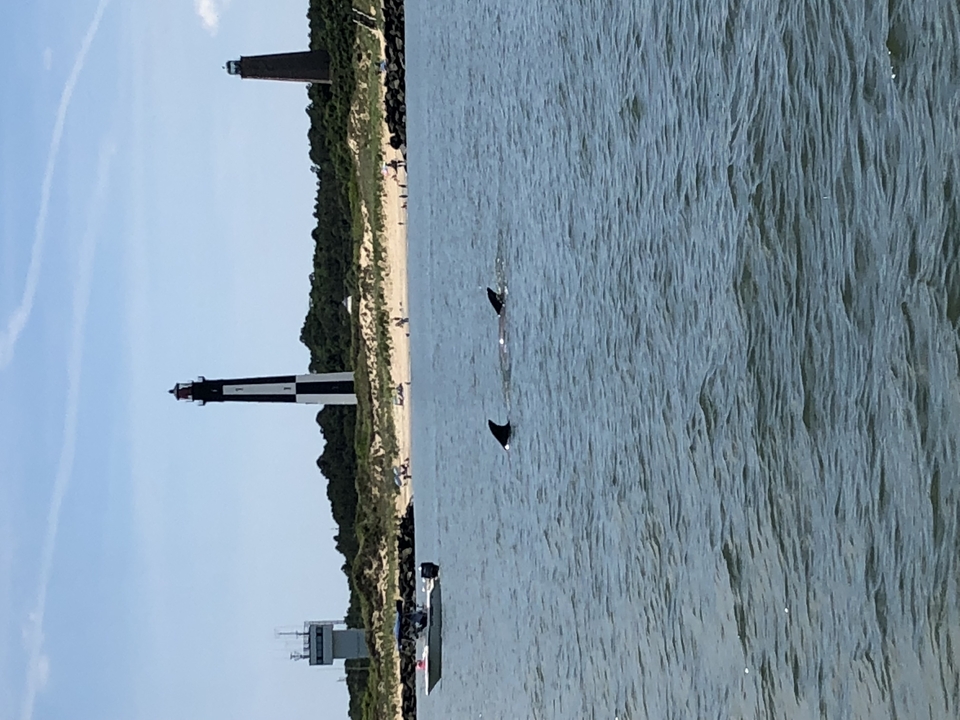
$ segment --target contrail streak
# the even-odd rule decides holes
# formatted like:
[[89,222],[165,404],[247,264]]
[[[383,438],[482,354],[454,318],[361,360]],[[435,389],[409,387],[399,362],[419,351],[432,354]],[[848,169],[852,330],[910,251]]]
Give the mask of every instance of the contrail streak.
[[68,385],[62,445],[48,514],[40,564],[40,574],[36,604],[30,615],[30,622],[25,632],[29,656],[27,667],[25,692],[21,708],[21,720],[31,720],[37,693],[43,682],[42,653],[45,607],[62,506],[72,475],[75,454],[85,325],[90,296],[95,255],[101,215],[105,204],[111,163],[115,149],[111,142],[104,141],[101,146],[96,185],[90,207],[88,223],[79,248],[79,266],[74,290],[71,335],[67,366]]
[[50,145],[45,173],[42,181],[40,207],[35,226],[34,237],[24,291],[19,304],[8,321],[6,329],[0,336],[0,370],[9,365],[13,358],[15,346],[31,314],[38,284],[45,246],[45,233],[52,182],[67,113],[73,93],[86,60],[87,54],[98,29],[105,10],[111,0],[100,0],[92,20],[83,39],[80,49],[62,92]]

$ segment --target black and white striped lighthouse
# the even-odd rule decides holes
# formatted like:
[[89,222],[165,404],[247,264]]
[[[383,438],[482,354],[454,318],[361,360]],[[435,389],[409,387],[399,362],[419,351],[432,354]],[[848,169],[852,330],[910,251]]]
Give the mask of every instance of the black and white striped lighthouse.
[[211,380],[201,377],[196,381],[176,384],[169,392],[177,399],[197,402],[202,405],[211,402],[269,402],[338,405],[355,405],[357,400],[354,388],[354,376],[352,372],[331,373]]

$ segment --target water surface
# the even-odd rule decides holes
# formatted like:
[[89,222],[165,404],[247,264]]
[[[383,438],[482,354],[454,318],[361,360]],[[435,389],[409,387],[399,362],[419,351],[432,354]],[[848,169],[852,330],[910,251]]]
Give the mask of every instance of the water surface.
[[[410,158],[409,257],[418,553],[441,564],[444,581],[444,679],[419,710],[421,718],[832,718],[960,717],[960,561],[958,445],[960,438],[960,187],[960,26],[957,4],[928,2],[882,4],[738,2],[431,3],[409,0],[406,11]],[[498,352],[498,325],[483,288],[499,285],[508,289],[508,358]],[[516,429],[510,453],[502,452],[484,425],[510,417]]]

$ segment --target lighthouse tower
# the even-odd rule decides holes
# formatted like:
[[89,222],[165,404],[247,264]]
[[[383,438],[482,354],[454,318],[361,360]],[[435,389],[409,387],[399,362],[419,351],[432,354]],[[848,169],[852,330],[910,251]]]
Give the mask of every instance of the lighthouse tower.
[[354,376],[352,372],[331,373],[211,380],[201,377],[196,381],[176,384],[169,392],[178,400],[193,401],[203,405],[209,402],[268,402],[337,405],[356,405],[357,400],[354,388]]
[[251,78],[331,84],[330,55],[325,50],[313,50],[311,51],[252,56],[243,56],[238,60],[227,61],[226,68],[228,74],[237,75],[243,78]]

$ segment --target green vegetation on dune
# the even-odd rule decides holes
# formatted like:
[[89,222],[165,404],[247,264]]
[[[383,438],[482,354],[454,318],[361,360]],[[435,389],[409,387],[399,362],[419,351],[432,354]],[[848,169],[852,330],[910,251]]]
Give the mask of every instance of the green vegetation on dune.
[[[355,370],[357,407],[324,407],[316,417],[325,439],[325,450],[316,463],[329,482],[327,492],[339,530],[335,538],[350,585],[351,599],[346,621],[350,626],[367,628],[370,663],[352,661],[347,664],[347,682],[350,695],[350,717],[357,720],[395,717],[397,709],[397,660],[392,641],[394,581],[397,573],[395,495],[391,471],[397,449],[389,397],[391,393],[389,323],[383,292],[385,261],[380,237],[382,230],[380,155],[382,118],[378,84],[380,80],[373,61],[380,54],[377,39],[353,21],[350,0],[310,0],[310,48],[323,48],[331,54],[332,86],[309,85],[310,153],[317,177],[315,248],[309,307],[300,338],[310,351],[311,372]],[[361,336],[359,317],[361,298],[374,313],[373,337]],[[360,265],[365,219],[373,236],[372,259]],[[353,296],[352,314],[348,314],[342,300]]]
[[[308,85],[310,128],[310,155],[317,178],[317,194],[314,212],[317,224],[312,233],[315,244],[308,311],[301,332],[301,340],[310,351],[310,372],[338,371],[353,367],[353,325],[342,300],[356,292],[356,269],[353,250],[358,211],[356,199],[356,175],[346,136],[354,73],[350,55],[343,51],[353,40],[343,33],[339,43],[334,43],[332,31],[339,25],[330,22],[330,6],[343,3],[313,1],[310,8],[311,47],[328,46],[338,82],[330,86]],[[355,432],[358,408],[326,405],[316,417],[325,439],[325,449],[316,463],[328,481],[327,493],[339,530],[336,537],[337,548],[345,557],[343,569],[350,579],[359,548],[354,525],[357,512]],[[353,627],[363,627],[359,599],[351,584],[351,599],[346,621]],[[349,30],[349,23],[340,23]]]

